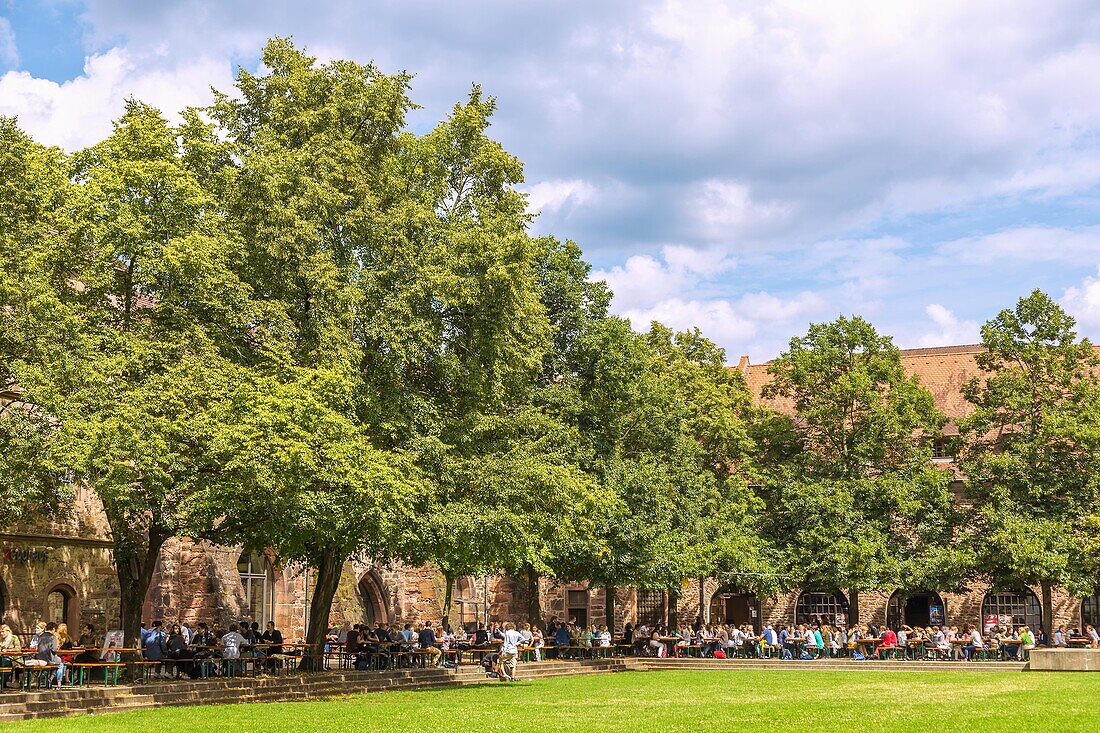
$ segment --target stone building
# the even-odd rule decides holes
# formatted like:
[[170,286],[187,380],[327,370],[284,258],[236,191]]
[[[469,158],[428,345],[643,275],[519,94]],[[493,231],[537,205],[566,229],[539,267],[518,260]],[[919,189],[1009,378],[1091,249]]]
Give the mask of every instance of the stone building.
[[[27,633],[38,619],[65,621],[74,629],[88,621],[100,629],[117,627],[119,607],[108,529],[95,495],[78,488],[70,512],[22,527],[0,527],[0,616],[18,632]],[[303,637],[309,607],[310,569],[281,563],[278,558],[179,538],[164,545],[143,616],[171,622],[274,620],[289,640]],[[621,628],[627,621],[657,623],[673,615],[755,624],[797,622],[816,614],[849,620],[847,589],[810,588],[773,598],[759,598],[706,578],[685,583],[673,609],[667,593],[626,588],[616,590],[614,626]],[[378,566],[364,559],[347,562],[333,608],[333,622],[401,623],[441,618],[444,580],[433,567]],[[920,624],[940,622],[959,626],[993,617],[1038,626],[1041,613],[1037,588],[991,588],[976,581],[961,589],[931,589],[906,596],[889,592],[860,594],[860,621]],[[940,409],[953,420],[966,416],[968,407],[961,394],[962,385],[978,372],[974,358],[980,347],[964,346],[902,351],[903,366],[931,390]],[[471,623],[525,618],[526,585],[508,577],[460,577],[453,592],[452,623]],[[605,623],[606,589],[544,579],[539,587],[543,615],[599,625]],[[1056,592],[1053,622],[1071,625],[1100,622],[1100,594],[1083,599]],[[752,365],[744,356],[738,366],[758,400],[767,378],[766,364]],[[950,469],[952,456],[940,453],[935,460]],[[776,409],[791,410],[790,405],[772,403]],[[944,433],[950,436],[955,423],[949,422]]]

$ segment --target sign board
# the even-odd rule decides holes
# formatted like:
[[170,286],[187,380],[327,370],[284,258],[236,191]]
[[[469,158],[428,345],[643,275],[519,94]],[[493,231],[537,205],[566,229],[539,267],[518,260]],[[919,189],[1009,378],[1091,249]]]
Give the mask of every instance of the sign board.
[[121,630],[110,630],[106,634],[101,655],[101,660],[107,660],[109,654],[112,654],[109,649],[119,649],[124,648],[124,632]]
[[42,547],[22,547],[6,546],[0,552],[0,554],[7,563],[13,563],[28,564],[32,562],[43,562],[49,558],[49,549]]
[[935,626],[941,626],[945,625],[945,617],[944,608],[942,605],[934,604],[929,604],[929,624]]

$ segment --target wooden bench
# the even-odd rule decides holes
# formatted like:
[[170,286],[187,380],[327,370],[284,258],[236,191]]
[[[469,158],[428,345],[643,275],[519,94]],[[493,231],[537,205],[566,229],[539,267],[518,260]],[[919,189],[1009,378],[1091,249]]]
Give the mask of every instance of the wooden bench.
[[77,674],[75,684],[80,687],[84,686],[85,681],[91,682],[90,674],[99,669],[103,670],[103,676],[104,686],[113,685],[117,685],[119,668],[125,666],[125,662],[75,662],[70,665],[70,669]]
[[51,664],[44,665],[27,665],[19,667],[22,671],[24,675],[22,686],[25,690],[30,691],[33,689],[51,686],[56,680],[56,674],[61,665]]

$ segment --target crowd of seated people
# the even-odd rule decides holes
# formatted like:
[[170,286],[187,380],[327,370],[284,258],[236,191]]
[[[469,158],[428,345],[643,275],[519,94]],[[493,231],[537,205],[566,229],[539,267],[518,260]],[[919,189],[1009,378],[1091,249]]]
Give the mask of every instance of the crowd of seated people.
[[[608,627],[551,619],[545,627],[524,622],[518,626],[522,649],[538,662],[551,650],[559,658],[592,656],[594,652],[660,656],[740,657],[807,660],[828,657],[972,660],[983,658],[1022,660],[1037,646],[1047,646],[1041,632],[1026,625],[992,627],[984,631],[974,626],[882,627],[872,624],[844,625],[819,617],[800,624],[765,625],[758,632],[752,624],[704,623],[701,619],[671,627],[627,624],[617,639]],[[248,657],[258,669],[273,670],[288,657],[282,634],[271,621],[262,632],[257,621],[231,622],[226,630],[219,623],[175,624],[167,627],[159,620],[141,626],[139,647],[147,666],[146,675],[153,678],[194,678],[227,674],[233,661]],[[463,652],[491,653],[504,637],[504,625],[479,623],[455,627],[425,623],[349,625],[331,628],[326,637],[325,656],[338,655],[356,669],[386,669],[398,666],[454,666]],[[0,688],[12,688],[26,667],[45,666],[50,670],[49,685],[59,687],[74,680],[74,666],[98,664],[108,657],[94,626],[86,623],[74,641],[65,624],[39,622],[26,645],[7,625],[0,624]],[[1072,630],[1061,624],[1053,632],[1049,647],[1088,646],[1100,649],[1100,635],[1092,625]]]

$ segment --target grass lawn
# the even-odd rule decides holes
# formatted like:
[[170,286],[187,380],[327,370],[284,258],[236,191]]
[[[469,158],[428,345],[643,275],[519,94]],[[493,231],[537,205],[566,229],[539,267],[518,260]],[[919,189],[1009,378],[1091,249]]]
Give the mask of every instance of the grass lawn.
[[63,733],[70,731],[130,731],[174,733],[268,731],[385,731],[389,733],[471,731],[482,733],[499,731],[568,733],[586,731],[645,733],[653,731],[907,731],[931,733],[954,731],[1100,731],[1100,674],[1074,673],[760,671],[680,671],[638,672],[558,678],[513,684],[497,683],[462,688],[364,694],[326,701],[167,708],[103,716],[33,721],[0,726],[3,730]]

